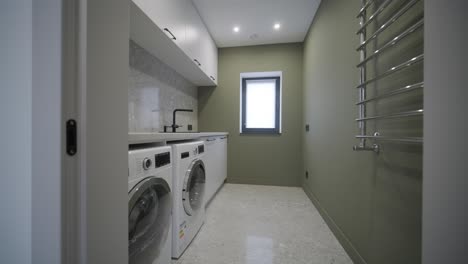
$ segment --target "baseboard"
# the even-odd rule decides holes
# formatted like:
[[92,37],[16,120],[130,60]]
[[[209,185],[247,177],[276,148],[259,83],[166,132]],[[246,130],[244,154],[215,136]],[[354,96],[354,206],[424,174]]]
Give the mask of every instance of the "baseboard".
[[261,185],[272,186],[277,186],[296,187],[302,187],[296,182],[287,182],[277,181],[265,178],[228,178],[226,182],[228,183],[239,184]]
[[335,236],[348,254],[352,260],[356,264],[368,264],[364,259],[359,253],[348,238],[340,228],[329,215],[325,209],[321,205],[317,198],[314,195],[307,185],[302,185],[303,189],[306,194],[315,206],[322,217]]

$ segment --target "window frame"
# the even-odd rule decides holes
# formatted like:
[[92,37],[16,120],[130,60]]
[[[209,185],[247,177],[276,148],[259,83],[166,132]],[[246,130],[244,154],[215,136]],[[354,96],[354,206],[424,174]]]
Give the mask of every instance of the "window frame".
[[[242,82],[241,91],[242,94],[241,99],[241,134],[281,134],[280,128],[281,108],[281,76],[266,76],[262,77],[241,77],[241,84]],[[275,80],[275,128],[246,128],[246,102],[247,92],[246,94],[247,86],[247,81],[252,80]]]

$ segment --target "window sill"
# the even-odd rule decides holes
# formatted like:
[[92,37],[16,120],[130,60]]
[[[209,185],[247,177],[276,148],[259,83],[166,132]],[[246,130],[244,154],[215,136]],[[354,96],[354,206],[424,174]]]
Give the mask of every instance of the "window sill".
[[281,132],[275,131],[244,131],[239,133],[241,134],[239,135],[278,135],[278,136],[282,134]]

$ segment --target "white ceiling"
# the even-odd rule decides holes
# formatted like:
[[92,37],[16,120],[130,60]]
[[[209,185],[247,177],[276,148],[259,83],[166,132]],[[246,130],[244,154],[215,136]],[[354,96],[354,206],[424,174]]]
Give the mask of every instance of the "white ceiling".
[[[227,47],[268,44],[281,43],[302,42],[303,41],[321,0],[193,0],[194,3],[218,47]],[[275,23],[281,23],[280,31],[272,28]],[[237,34],[233,30],[234,26],[238,26],[240,30]]]

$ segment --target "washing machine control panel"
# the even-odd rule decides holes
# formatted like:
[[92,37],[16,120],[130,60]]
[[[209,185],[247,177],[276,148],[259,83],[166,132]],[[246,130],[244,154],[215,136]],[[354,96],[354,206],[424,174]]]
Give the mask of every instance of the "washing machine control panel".
[[170,152],[166,152],[164,153],[156,154],[155,157],[155,167],[158,168],[162,167],[171,163],[171,154]]
[[167,171],[172,169],[171,152],[171,146],[164,147],[160,147],[140,149],[132,149],[129,151],[128,168],[128,176],[129,180],[144,177],[152,176],[156,174],[163,173]]
[[198,148],[198,153],[200,154],[204,153],[205,150],[204,145],[199,145]]

